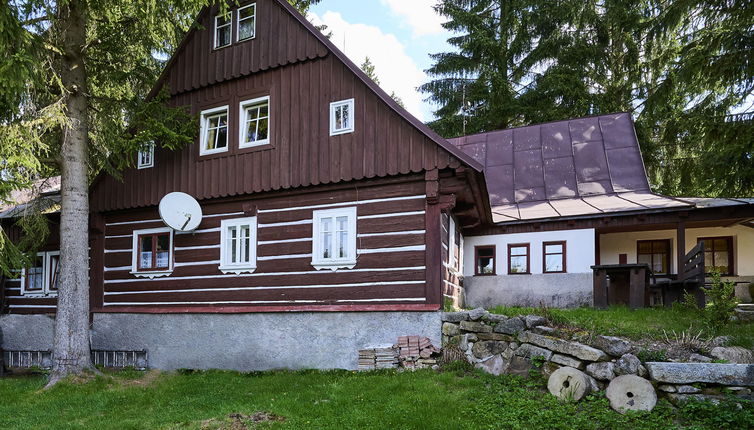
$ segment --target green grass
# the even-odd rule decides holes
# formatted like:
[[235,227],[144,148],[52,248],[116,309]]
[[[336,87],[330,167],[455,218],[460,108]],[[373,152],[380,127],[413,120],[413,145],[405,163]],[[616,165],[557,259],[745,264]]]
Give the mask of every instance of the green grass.
[[560,309],[526,308],[520,307],[496,307],[489,310],[490,312],[512,316],[519,315],[535,314],[547,316],[555,322],[581,328],[590,332],[606,335],[621,336],[636,340],[649,339],[663,339],[663,329],[670,335],[674,332],[679,333],[689,330],[695,334],[702,330],[704,336],[709,337],[725,335],[733,337],[732,344],[749,348],[754,345],[754,323],[731,323],[721,329],[713,331],[707,328],[697,313],[680,308],[648,308],[632,310],[624,306],[618,306],[603,310],[590,308]]
[[576,404],[561,403],[544,391],[542,381],[529,381],[509,376],[496,377],[475,373],[418,371],[401,373],[387,372],[358,373],[343,371],[321,372],[275,372],[246,374],[213,371],[209,372],[163,374],[153,380],[139,381],[133,372],[98,378],[84,384],[61,383],[50,391],[39,391],[45,384],[45,376],[25,376],[0,379],[0,429],[176,429],[231,428],[229,414],[265,412],[283,417],[286,421],[261,424],[257,428],[309,429],[473,429],[495,428],[518,429],[542,428],[555,429],[657,429],[686,428],[709,429],[754,427],[754,404],[744,404],[742,408],[726,403],[717,408],[695,402],[677,411],[663,400],[652,413],[617,414],[610,409],[606,399],[599,394]]

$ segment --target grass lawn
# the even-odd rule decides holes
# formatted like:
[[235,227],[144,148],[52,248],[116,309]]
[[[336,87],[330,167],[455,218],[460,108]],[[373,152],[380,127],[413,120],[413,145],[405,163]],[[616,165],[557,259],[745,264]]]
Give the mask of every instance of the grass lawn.
[[649,308],[633,310],[623,306],[618,306],[603,310],[590,308],[560,309],[527,308],[515,307],[496,307],[489,310],[490,312],[512,316],[519,315],[536,314],[549,317],[553,322],[581,328],[589,332],[607,335],[621,336],[636,340],[649,339],[663,339],[663,329],[671,338],[673,331],[678,334],[685,331],[695,335],[701,331],[704,337],[727,335],[733,338],[731,344],[748,348],[754,347],[754,323],[733,322],[714,332],[708,329],[700,318],[698,314],[679,308]]
[[[740,408],[729,402],[716,407],[703,403],[693,403],[676,410],[663,400],[652,413],[618,414],[610,410],[606,399],[599,394],[577,404],[561,403],[543,390],[544,383],[539,380],[528,381],[511,376],[495,377],[478,373],[421,371],[400,373],[386,372],[357,373],[344,371],[318,372],[277,372],[242,374],[231,372],[212,371],[193,373],[140,374],[128,372],[100,377],[83,384],[63,383],[46,392],[40,391],[46,381],[44,376],[19,376],[0,379],[0,429],[241,429],[245,428],[326,429],[479,429],[488,428],[521,429],[662,429],[681,428],[710,429],[754,427],[754,406],[750,403]],[[261,412],[280,420],[244,425],[231,414],[252,415]]]

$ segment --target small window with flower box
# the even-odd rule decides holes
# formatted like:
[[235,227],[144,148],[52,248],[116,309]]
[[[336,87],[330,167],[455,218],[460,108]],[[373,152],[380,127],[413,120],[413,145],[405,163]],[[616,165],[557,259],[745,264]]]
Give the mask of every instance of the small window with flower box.
[[232,40],[232,12],[228,11],[227,13],[215,16],[214,21],[215,25],[214,40],[214,49],[222,48],[230,45]]
[[489,246],[475,246],[475,260],[476,264],[475,275],[481,276],[496,275],[496,269],[495,265],[496,261],[495,255],[496,253],[494,244]]
[[169,228],[156,228],[157,229],[134,230],[133,235],[132,274],[138,277],[147,277],[152,278],[160,276],[167,276],[172,273],[173,267],[173,230]]
[[530,246],[527,242],[526,244],[508,244],[508,274],[530,274]]
[[317,269],[328,269],[335,270],[339,268],[353,268],[356,264],[356,207],[314,211],[313,220],[313,248],[312,265]]
[[221,263],[219,269],[224,273],[252,273],[256,268],[257,221],[256,217],[246,217],[248,218],[228,219],[221,221]]
[[200,151],[200,155],[209,155],[228,151],[228,106],[223,106],[202,111],[201,116]]

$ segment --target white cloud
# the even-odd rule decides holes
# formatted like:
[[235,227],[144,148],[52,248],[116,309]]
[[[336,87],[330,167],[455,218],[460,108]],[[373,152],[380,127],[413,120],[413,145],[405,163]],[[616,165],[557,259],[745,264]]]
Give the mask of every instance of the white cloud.
[[440,25],[445,21],[433,8],[438,2],[438,0],[380,0],[383,4],[387,5],[394,14],[402,17],[411,28],[415,37],[442,33],[445,29]]
[[379,27],[362,24],[355,24],[345,21],[340,13],[328,11],[321,16],[310,12],[310,19],[316,25],[327,24],[327,31],[332,32],[331,41],[340,49],[356,64],[360,66],[368,56],[375,67],[375,72],[380,82],[380,86],[389,94],[394,91],[397,96],[401,98],[408,111],[421,120],[425,119],[425,108],[422,99],[416,88],[426,81],[426,75],[406,52],[405,46],[392,34],[383,33]]

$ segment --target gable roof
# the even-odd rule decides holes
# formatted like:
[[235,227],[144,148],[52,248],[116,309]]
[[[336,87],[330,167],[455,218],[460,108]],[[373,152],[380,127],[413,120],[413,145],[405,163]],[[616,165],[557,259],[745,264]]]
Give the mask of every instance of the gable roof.
[[630,114],[616,113],[547,123],[468,136],[449,140],[455,145],[484,165],[494,222],[506,222],[655,209],[694,207],[693,203],[652,193],[646,175],[643,161]]
[[[278,41],[276,47],[281,49],[258,50],[248,49],[248,45],[235,43],[228,47],[209,51],[211,32],[201,30],[200,26],[212,29],[211,24],[207,25],[217,7],[203,7],[197,18],[197,23],[191,27],[166,65],[164,70],[148,97],[154,97],[164,85],[168,84],[171,94],[177,94],[270,69],[302,61],[325,57],[330,53],[339,60],[385,103],[399,115],[437,144],[477,172],[484,170],[482,165],[432,130],[401,106],[367,75],[294,7],[286,0],[273,0],[284,10],[276,10],[272,8],[259,8],[257,22],[265,22],[270,25],[257,25],[257,38],[272,37],[273,31],[282,27],[284,31],[275,31],[274,35]],[[197,73],[172,73],[176,70],[184,70],[187,64],[201,64],[203,68]],[[194,44],[197,49],[189,49],[189,41],[194,37],[201,37],[201,43]],[[292,20],[299,24],[292,26]]]

